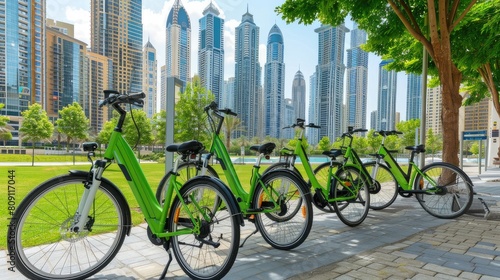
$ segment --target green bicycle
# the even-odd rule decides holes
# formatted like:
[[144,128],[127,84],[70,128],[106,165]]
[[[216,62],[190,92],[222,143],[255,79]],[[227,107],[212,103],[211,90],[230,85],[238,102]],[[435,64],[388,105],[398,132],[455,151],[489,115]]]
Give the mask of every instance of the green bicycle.
[[[326,212],[335,212],[341,221],[350,226],[356,226],[363,222],[368,213],[370,204],[370,197],[369,190],[370,182],[363,174],[363,166],[360,159],[352,148],[352,133],[363,131],[361,130],[350,130],[341,136],[345,141],[342,146],[342,149],[338,149],[324,152],[323,154],[329,157],[330,161],[321,164],[313,170],[306,152],[307,140],[304,136],[305,128],[321,128],[313,123],[307,125],[303,119],[297,119],[297,123],[287,128],[296,128],[300,130],[297,143],[294,150],[285,149],[281,151],[285,156],[285,161],[276,163],[268,167],[264,173],[265,174],[274,170],[286,169],[298,174],[300,174],[295,165],[295,161],[298,155],[302,163],[310,186],[314,192],[312,203],[319,209]],[[344,162],[337,161],[337,157],[344,155]]]
[[399,194],[403,197],[410,197],[414,194],[424,210],[435,217],[449,219],[458,217],[463,214],[470,208],[473,198],[473,184],[467,174],[457,167],[451,164],[444,162],[438,162],[425,165],[421,170],[413,161],[416,154],[425,152],[425,145],[411,146],[405,148],[411,151],[407,173],[404,172],[389,150],[385,147],[384,143],[387,136],[401,134],[401,132],[393,131],[378,131],[377,133],[383,137],[379,150],[375,155],[375,161],[364,164],[371,177],[374,178],[377,186],[376,191],[371,193],[372,205],[377,209],[382,209],[391,205]]
[[[196,279],[219,279],[227,273],[235,261],[240,239],[240,226],[244,221],[234,197],[227,188],[217,180],[206,177],[194,178],[182,186],[175,183],[175,174],[167,189],[163,206],[158,203],[132,150],[122,136],[122,129],[126,113],[121,104],[143,106],[144,93],[125,95],[115,91],[105,90],[106,99],[99,106],[111,105],[120,115],[117,125],[112,133],[103,160],[92,160],[97,143],[85,143],[83,147],[92,163],[90,171],[71,171],[66,175],[58,176],[43,183],[31,191],[14,213],[8,232],[7,240],[10,254],[16,257],[16,266],[21,273],[31,279],[85,279],[101,270],[114,258],[132,227],[130,209],[119,188],[102,176],[105,170],[113,161],[117,163],[133,192],[148,225],[147,233],[151,243],[164,246],[170,258],[160,278],[164,278],[171,260],[170,246],[180,266],[189,277]],[[188,153],[192,147],[190,143],[175,147],[176,152]]]
[[[207,169],[210,173],[215,172],[208,163],[212,157],[216,155],[216,160],[220,163],[229,186],[232,191],[245,218],[254,223],[256,227],[255,231],[242,242],[242,246],[251,235],[260,232],[265,241],[276,249],[287,250],[297,247],[306,239],[311,229],[313,217],[310,192],[304,181],[295,174],[287,170],[274,171],[262,176],[259,173],[260,161],[271,153],[275,147],[275,143],[267,143],[263,145],[251,147],[252,151],[257,151],[259,155],[252,169],[252,176],[250,180],[250,186],[248,191],[243,188],[226,148],[220,137],[220,133],[224,119],[224,115],[237,115],[229,109],[218,109],[217,104],[213,102],[205,108],[213,137],[209,152],[204,158],[201,170],[197,170],[195,166],[201,163],[194,163],[186,164],[192,171],[192,175]],[[166,174],[159,186],[157,192],[157,199],[161,201],[171,174]]]

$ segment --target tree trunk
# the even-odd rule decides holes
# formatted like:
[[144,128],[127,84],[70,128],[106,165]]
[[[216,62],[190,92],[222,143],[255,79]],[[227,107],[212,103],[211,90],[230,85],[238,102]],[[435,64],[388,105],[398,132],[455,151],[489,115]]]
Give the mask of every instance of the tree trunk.
[[33,141],[32,146],[32,166],[34,166],[34,152],[35,144]]

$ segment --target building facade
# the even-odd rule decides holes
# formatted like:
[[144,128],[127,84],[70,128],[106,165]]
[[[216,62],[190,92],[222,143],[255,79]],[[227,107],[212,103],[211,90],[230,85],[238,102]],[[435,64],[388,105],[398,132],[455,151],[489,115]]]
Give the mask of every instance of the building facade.
[[147,117],[150,118],[156,113],[157,103],[157,59],[156,50],[149,40],[146,44],[143,49],[143,89],[142,91],[146,94],[146,98],[144,100],[144,105],[143,109],[146,113]]
[[[292,100],[295,113],[294,116],[294,121],[298,118],[305,119],[306,117],[306,85],[303,73],[299,69],[295,75],[292,84]],[[287,122],[285,125],[289,125]]]
[[442,135],[442,124],[441,120],[442,110],[442,100],[441,87],[440,86],[436,87],[427,89],[426,104],[426,130],[431,129],[435,135],[440,134]]
[[346,112],[346,125],[355,127],[356,128],[366,128],[367,110],[367,93],[368,71],[368,53],[361,49],[361,45],[366,43],[367,36],[365,31],[358,29],[356,23],[354,23],[353,31],[351,29],[350,49],[347,50],[347,71]]
[[407,98],[406,119],[407,121],[413,119],[421,119],[421,113],[422,107],[421,103],[422,89],[422,77],[423,76],[411,73],[407,75]]
[[143,29],[142,26],[142,0],[91,0],[91,51],[95,53],[103,55],[113,60],[113,79],[112,88],[123,93],[130,93],[142,91],[142,46]]
[[113,82],[113,63],[112,59],[102,55],[91,52],[87,52],[88,76],[88,93],[84,101],[88,106],[83,107],[90,123],[90,134],[97,135],[103,128],[105,123],[108,119],[108,106],[99,107],[99,102],[104,99],[104,90],[110,89]]
[[200,80],[202,86],[213,93],[218,104],[222,103],[223,86],[224,76],[224,20],[219,17],[220,12],[211,1],[210,4],[203,10],[203,16],[199,21],[198,57],[198,73]]
[[226,108],[234,109],[235,108],[234,104],[235,88],[235,79],[234,77],[230,77],[229,79],[224,81],[224,85],[223,96],[221,103],[221,107]]
[[343,104],[345,67],[344,62],[344,53],[345,35],[349,30],[342,24],[336,27],[324,25],[314,30],[318,35],[318,63],[316,67],[317,82],[316,84],[318,125],[322,127],[319,130],[319,140],[326,135],[332,142],[343,133],[342,118],[343,114],[342,109]]
[[[308,113],[308,117],[307,121],[310,123],[318,124],[318,116],[317,112],[318,106],[318,102],[316,90],[317,80],[316,73],[315,73],[309,77],[309,100]],[[316,129],[309,129],[305,132],[308,138],[308,142],[312,144],[312,145],[316,145],[319,141],[319,131]]]
[[240,117],[245,131],[236,133],[237,138],[243,135],[247,136],[249,139],[258,136],[262,136],[261,125],[261,117],[263,113],[261,78],[261,69],[259,61],[259,28],[254,22],[253,15],[249,13],[247,8],[247,12],[242,17],[241,23],[235,30],[235,100],[234,98],[235,111]]
[[266,63],[264,67],[264,107],[265,111],[264,116],[264,135],[276,138],[281,138],[281,132],[284,125],[285,109],[285,98],[284,87],[285,75],[284,52],[284,43],[283,36],[279,27],[275,24],[271,29],[268,35],[266,58]]
[[394,130],[396,122],[396,104],[397,82],[397,72],[392,70],[388,70],[384,67],[392,61],[389,60],[383,60],[379,65],[379,78],[378,91],[377,122],[377,126],[376,130]]

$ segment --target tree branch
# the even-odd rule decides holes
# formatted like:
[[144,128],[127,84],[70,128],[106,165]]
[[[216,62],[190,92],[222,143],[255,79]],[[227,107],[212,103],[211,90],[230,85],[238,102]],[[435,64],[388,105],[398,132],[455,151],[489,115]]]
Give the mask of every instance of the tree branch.
[[456,27],[459,23],[466,15],[470,10],[472,7],[477,1],[478,0],[471,0],[471,1],[467,7],[462,13],[453,23],[449,28],[450,32]]
[[449,13],[448,16],[447,24],[449,28],[452,26],[453,20],[454,19],[459,6],[460,0],[454,0],[453,3],[452,8]]

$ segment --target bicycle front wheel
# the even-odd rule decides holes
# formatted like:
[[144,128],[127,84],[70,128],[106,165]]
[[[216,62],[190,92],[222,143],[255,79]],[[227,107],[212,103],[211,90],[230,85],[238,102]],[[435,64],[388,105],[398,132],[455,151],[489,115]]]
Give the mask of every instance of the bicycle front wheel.
[[230,270],[238,253],[240,237],[240,226],[238,222],[238,214],[231,210],[229,201],[235,198],[227,195],[219,185],[208,179],[189,183],[180,189],[182,201],[176,196],[170,209],[168,224],[169,232],[189,231],[194,230],[193,234],[182,234],[171,238],[171,245],[178,263],[185,273],[193,279],[220,279]]
[[[364,165],[369,174],[373,177],[374,185],[370,186],[370,208],[376,210],[380,210],[385,208],[389,206],[394,202],[398,195],[398,184],[394,176],[391,172],[388,167],[382,164],[376,164],[376,162],[369,162]],[[373,174],[373,171],[376,167],[376,174]]]
[[[178,166],[177,170],[178,176],[177,174],[176,181],[180,187],[186,182],[190,179],[201,174],[202,162],[184,162]],[[160,182],[157,189],[156,194],[156,198],[162,205],[165,198],[165,194],[168,187],[170,179],[172,176],[171,172],[167,172]],[[218,174],[211,165],[207,165],[206,175],[212,177],[218,178]]]
[[85,228],[75,232],[69,228],[72,224],[85,188],[86,175],[65,175],[51,179],[33,190],[22,202],[13,216],[8,235],[9,253],[15,255],[17,268],[22,274],[31,279],[85,279],[98,272],[110,262],[119,250],[122,244],[128,228],[129,213],[127,204],[120,192],[114,187],[103,180],[97,191]]
[[414,188],[417,192],[416,197],[422,207],[430,214],[439,218],[450,219],[458,217],[466,212],[471,206],[473,198],[473,192],[472,183],[469,177],[459,168],[451,164],[443,162],[426,165],[422,170],[422,174],[418,174],[415,179]]
[[349,167],[343,167],[338,170],[335,176],[334,200],[333,204],[337,215],[342,222],[350,226],[356,226],[362,223],[368,214],[370,202],[369,186],[363,178],[359,169],[347,166]]
[[255,221],[256,225],[266,242],[276,249],[287,250],[293,249],[303,243],[310,231],[312,226],[313,215],[311,203],[310,193],[303,180],[289,171],[281,170],[275,170],[266,174],[257,185],[254,192],[252,202],[255,208],[260,208],[264,210],[277,209],[276,211],[255,215]]
[[343,164],[339,162],[333,161],[331,162],[326,162],[321,164],[314,170],[314,174],[318,182],[321,187],[326,188],[329,179],[331,181],[330,184],[329,197],[327,198],[317,197],[323,194],[320,192],[314,192],[313,203],[317,209],[327,213],[334,213],[335,211],[332,203],[328,203],[328,199],[333,197],[334,184],[333,183],[333,175],[330,175],[330,173],[334,175]]

